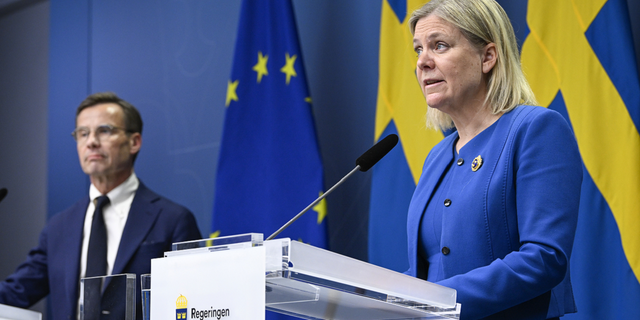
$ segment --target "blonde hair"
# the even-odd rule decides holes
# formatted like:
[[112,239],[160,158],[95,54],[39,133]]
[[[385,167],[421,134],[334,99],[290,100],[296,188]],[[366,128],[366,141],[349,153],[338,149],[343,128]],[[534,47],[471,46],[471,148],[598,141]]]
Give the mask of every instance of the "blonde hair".
[[[520,104],[537,105],[535,97],[522,71],[519,53],[514,31],[509,19],[502,7],[493,0],[432,0],[413,12],[409,20],[409,24],[412,34],[414,34],[416,25],[419,20],[433,14],[455,25],[472,45],[479,49],[493,42],[496,46],[497,60],[495,65],[489,74],[485,103],[489,103],[492,113],[497,114],[510,111]],[[434,108],[428,108],[427,115],[427,126],[442,130],[454,127],[453,121],[448,115]]]

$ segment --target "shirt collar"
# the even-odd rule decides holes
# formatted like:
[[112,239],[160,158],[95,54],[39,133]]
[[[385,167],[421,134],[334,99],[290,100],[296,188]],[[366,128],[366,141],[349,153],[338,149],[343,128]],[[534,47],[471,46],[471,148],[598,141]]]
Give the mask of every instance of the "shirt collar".
[[[123,201],[133,193],[135,193],[138,187],[139,183],[135,172],[131,172],[133,173],[121,184],[109,192],[108,191],[107,195],[112,205],[117,203]],[[93,200],[102,195],[95,186],[91,184],[89,192],[90,199]]]

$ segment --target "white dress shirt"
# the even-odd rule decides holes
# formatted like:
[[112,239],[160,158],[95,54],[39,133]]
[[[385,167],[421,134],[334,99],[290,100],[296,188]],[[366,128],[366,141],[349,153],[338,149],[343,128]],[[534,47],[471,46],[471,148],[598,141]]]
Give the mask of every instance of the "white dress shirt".
[[[139,185],[139,182],[134,172],[130,177],[124,182],[114,189],[107,193],[110,202],[104,206],[103,213],[105,224],[107,231],[107,275],[111,275],[122,235],[135,193]],[[85,216],[81,256],[80,277],[85,277],[87,262],[87,255],[93,216],[95,209],[95,199],[102,195],[93,184],[90,187],[89,195],[91,200]]]
[[[129,178],[124,182],[108,193],[109,203],[104,205],[103,210],[103,215],[107,232],[107,275],[111,275],[122,235],[130,209],[132,202],[139,185],[139,181],[133,171]],[[84,222],[82,246],[80,265],[80,279],[86,275],[87,257],[90,236],[93,216],[95,210],[96,198],[102,195],[93,184],[90,185],[89,195],[91,200],[87,209]],[[77,319],[80,320],[80,302],[83,298],[79,295],[78,302],[78,309]]]

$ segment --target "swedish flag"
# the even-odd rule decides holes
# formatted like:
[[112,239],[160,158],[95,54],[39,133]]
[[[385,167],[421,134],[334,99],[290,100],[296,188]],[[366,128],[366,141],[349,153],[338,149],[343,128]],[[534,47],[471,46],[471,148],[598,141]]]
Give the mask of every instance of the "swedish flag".
[[[228,82],[225,120],[217,172],[212,229],[215,235],[229,235],[251,232],[264,233],[267,237],[319,196],[323,189],[323,170],[312,112],[311,99],[308,91],[292,6],[289,0],[267,1],[244,0],[242,4],[231,77]],[[321,202],[310,212],[303,216],[280,235],[321,247],[326,247],[326,204]]]
[[[512,21],[524,27],[522,53],[523,68],[539,103],[563,114],[573,127],[585,166],[578,226],[571,262],[571,273],[578,313],[566,315],[566,319],[640,319],[640,214],[640,133],[640,87],[631,34],[626,0],[549,1],[545,0],[524,0],[519,2],[503,1]],[[429,133],[410,120],[423,121],[425,103],[415,80],[415,56],[412,51],[411,36],[406,23],[407,15],[427,1],[384,0],[381,20],[380,73],[375,139],[389,132],[398,131],[403,149],[394,159],[383,159],[374,170],[371,199],[369,257],[371,262],[400,271],[407,269],[397,260],[406,261],[406,252],[391,248],[405,246],[406,234],[396,220],[406,221],[406,209],[426,154],[443,136],[436,132]],[[526,7],[526,24],[508,10],[517,9],[521,5]],[[388,171],[401,172],[392,176]]]
[[522,61],[524,70],[540,104],[563,113],[574,129],[585,168],[578,226],[571,263],[571,272],[578,313],[565,317],[569,319],[640,319],[640,217],[640,168],[637,164],[640,157],[640,87],[631,34],[626,0],[555,1],[529,0],[527,11],[527,23],[530,31],[522,47]]
[[382,8],[379,59],[379,79],[375,131],[375,140],[394,132],[400,137],[399,146],[393,150],[373,168],[369,223],[369,262],[397,271],[402,272],[408,270],[406,220],[409,202],[421,173],[423,163],[430,149],[443,139],[443,134],[432,130],[425,130],[426,103],[415,74],[417,57],[413,49],[412,39],[407,22],[409,15],[423,4],[425,0],[412,0],[388,1],[384,0]]

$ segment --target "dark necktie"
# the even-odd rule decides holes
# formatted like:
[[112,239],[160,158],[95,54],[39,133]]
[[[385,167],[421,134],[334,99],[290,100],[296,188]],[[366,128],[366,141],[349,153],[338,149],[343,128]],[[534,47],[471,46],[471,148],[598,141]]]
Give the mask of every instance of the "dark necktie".
[[[107,269],[107,237],[106,228],[102,211],[103,207],[109,202],[109,198],[104,195],[96,198],[95,209],[93,216],[87,256],[85,277],[105,276]],[[101,309],[101,289],[103,283],[101,279],[95,279],[91,280],[85,280],[84,305],[84,320],[96,320],[100,319]]]
[[105,194],[96,199],[97,201],[93,217],[89,243],[87,257],[85,277],[100,276],[106,275],[107,269],[107,234],[102,209],[109,202],[109,198]]

